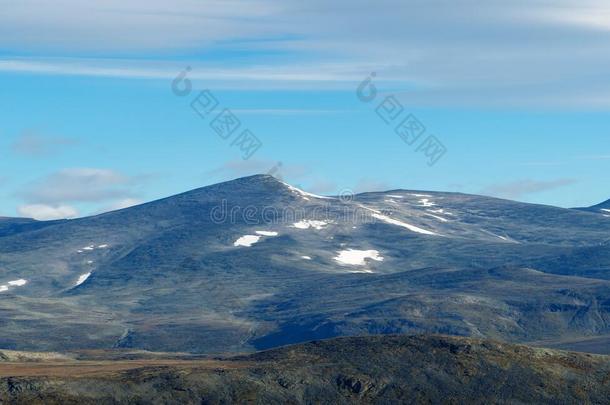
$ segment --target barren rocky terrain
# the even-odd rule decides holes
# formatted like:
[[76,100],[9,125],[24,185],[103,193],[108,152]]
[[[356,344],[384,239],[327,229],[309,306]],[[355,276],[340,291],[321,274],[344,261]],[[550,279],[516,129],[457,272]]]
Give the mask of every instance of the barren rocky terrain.
[[71,350],[120,348],[214,354],[256,351],[315,339],[372,334],[437,333],[607,353],[610,330],[610,220],[599,206],[586,210],[566,209],[464,194],[402,190],[358,194],[348,198],[316,196],[283,183],[270,176],[258,175],[210,186],[141,205],[96,216],[64,221],[39,221],[9,218],[0,219],[0,347],[13,350],[66,352]]
[[43,358],[35,354],[30,361],[15,362],[11,359],[0,362],[0,403],[21,404],[226,404],[230,403],[293,404],[315,403],[326,404],[370,403],[507,404],[604,404],[610,401],[610,357],[582,354],[505,344],[487,340],[441,336],[389,336],[340,338],[285,347],[243,356],[216,359],[165,354],[141,353],[127,351],[65,354],[68,358]]

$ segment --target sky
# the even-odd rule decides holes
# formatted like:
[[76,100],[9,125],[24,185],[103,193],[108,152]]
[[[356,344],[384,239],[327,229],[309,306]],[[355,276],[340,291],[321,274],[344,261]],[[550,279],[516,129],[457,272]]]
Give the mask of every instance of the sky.
[[0,216],[21,216],[42,219],[71,218],[102,213],[250,174],[269,173],[308,191],[323,194],[403,189],[464,192],[565,207],[588,206],[610,199],[610,6],[602,1],[534,0],[373,1],[219,0],[76,1],[0,0]]

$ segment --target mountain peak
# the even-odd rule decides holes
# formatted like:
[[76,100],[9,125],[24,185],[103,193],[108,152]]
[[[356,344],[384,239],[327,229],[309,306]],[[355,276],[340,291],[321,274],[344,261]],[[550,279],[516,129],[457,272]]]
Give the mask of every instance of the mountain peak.
[[246,183],[253,184],[257,183],[270,184],[276,183],[279,184],[283,183],[271,175],[265,174],[255,174],[251,175],[237,178],[220,183],[218,185],[222,184],[239,183]]
[[289,184],[271,175],[265,174],[256,174],[249,176],[243,177],[217,184],[209,187],[216,187],[224,189],[222,190],[233,189],[239,190],[241,194],[254,191],[264,191],[289,193],[299,197],[307,201],[311,199],[333,199],[330,197],[318,195],[303,190]]

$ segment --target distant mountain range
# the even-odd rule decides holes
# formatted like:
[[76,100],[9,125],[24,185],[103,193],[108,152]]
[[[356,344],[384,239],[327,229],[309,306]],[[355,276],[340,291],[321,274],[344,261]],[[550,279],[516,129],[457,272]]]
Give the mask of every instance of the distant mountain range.
[[399,190],[335,197],[314,196],[263,174],[189,191],[168,198],[96,216],[71,220],[42,222],[25,219],[0,218],[0,344],[1,348],[40,351],[115,347],[205,353],[248,351],[315,339],[366,334],[435,333],[500,339],[601,352],[610,352],[610,220],[603,205],[584,210],[559,208],[464,194]]

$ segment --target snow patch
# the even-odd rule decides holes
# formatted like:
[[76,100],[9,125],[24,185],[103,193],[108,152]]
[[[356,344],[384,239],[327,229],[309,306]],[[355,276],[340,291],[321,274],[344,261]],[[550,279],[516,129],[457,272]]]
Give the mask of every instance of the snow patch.
[[7,283],[11,286],[22,286],[26,285],[28,281],[24,279],[17,279],[19,280],[10,281]]
[[75,286],[78,286],[82,284],[90,277],[92,273],[90,272],[83,274],[79,276],[79,278],[76,283]]
[[310,193],[283,182],[280,182],[283,184],[291,191],[296,194],[300,195],[303,199],[309,201],[309,197],[320,199],[334,199],[331,197],[322,196]]
[[293,228],[294,227],[298,229],[306,229],[313,228],[317,230],[320,230],[329,224],[327,222],[315,220],[303,220],[301,221],[293,224]]
[[278,236],[278,232],[268,231],[256,231],[256,234],[264,236]]
[[448,212],[443,209],[438,209],[434,210],[427,210],[428,212],[437,214],[441,214],[446,215],[455,216],[455,214]]
[[302,259],[307,260],[311,260],[313,259],[309,256],[301,256]]
[[431,207],[436,206],[436,203],[435,203],[431,201],[427,198],[422,198],[424,199],[419,200],[419,202],[421,205],[421,207]]
[[261,236],[251,235],[246,235],[239,238],[234,242],[234,246],[238,247],[239,246],[250,247],[254,244],[258,242],[260,240]]
[[342,264],[351,265],[357,265],[361,266],[366,265],[366,259],[371,259],[377,261],[382,261],[385,259],[380,256],[378,250],[361,250],[347,249],[349,250],[338,251],[338,256],[334,257],[334,260]]
[[410,224],[394,219],[382,214],[381,212],[371,208],[361,205],[359,205],[363,208],[372,212],[373,212],[372,217],[373,217],[387,223],[405,228],[413,232],[429,235],[441,236],[434,232],[426,230]]
[[425,215],[432,217],[441,221],[442,222],[450,222],[447,219],[433,214],[427,213]]
[[601,211],[610,213],[610,209],[601,209]]
[[519,244],[519,242],[513,239],[508,236],[502,236],[486,230],[482,229],[480,230],[487,234],[498,238],[504,241],[512,243]]
[[433,235],[438,236],[438,234],[434,232],[426,230],[410,224],[400,221],[391,218],[381,214],[375,213],[371,215],[375,218],[390,224],[406,228],[414,232],[429,235]]
[[357,273],[370,274],[374,274],[374,271],[373,271],[369,269],[361,269],[359,270],[350,270],[349,273]]
[[387,197],[393,198],[397,198],[401,199],[405,197],[404,196],[398,195],[387,195]]
[[9,287],[8,289],[8,286],[4,285],[0,285],[0,292],[4,292],[8,291]]
[[433,196],[426,194],[409,194],[412,196],[420,198],[425,197],[430,198]]
[[102,249],[107,248],[110,246],[107,244],[101,244],[96,246],[95,244],[92,244],[77,250],[78,253],[83,253],[83,251],[92,251],[97,248],[98,249]]

